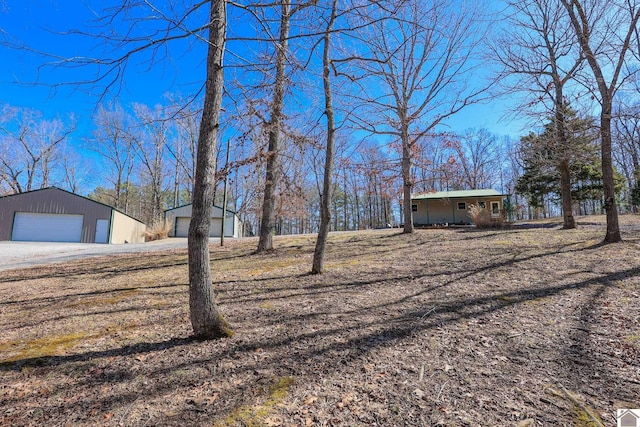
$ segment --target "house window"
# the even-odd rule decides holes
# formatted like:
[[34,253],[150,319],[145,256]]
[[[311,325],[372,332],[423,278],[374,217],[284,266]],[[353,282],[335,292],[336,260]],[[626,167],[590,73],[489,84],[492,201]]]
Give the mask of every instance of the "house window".
[[457,205],[457,209],[460,210],[466,210],[466,202],[458,202]]
[[500,215],[500,203],[498,202],[491,202],[491,216],[494,217],[499,217]]
[[418,210],[418,205],[416,204],[412,204],[412,212],[417,212]]
[[486,209],[486,202],[484,201],[478,201],[478,207],[484,209]]

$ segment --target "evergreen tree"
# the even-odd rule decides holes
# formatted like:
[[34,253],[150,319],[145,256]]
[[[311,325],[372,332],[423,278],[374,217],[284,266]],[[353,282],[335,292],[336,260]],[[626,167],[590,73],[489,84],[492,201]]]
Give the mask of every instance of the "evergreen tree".
[[569,108],[565,112],[565,130],[568,137],[564,143],[558,140],[553,118],[545,125],[542,132],[538,134],[533,133],[521,138],[520,147],[520,152],[524,173],[519,177],[516,187],[516,191],[526,197],[530,208],[535,210],[544,209],[546,201],[550,201],[555,203],[561,200],[562,191],[561,186],[561,170],[568,165],[569,174],[568,182],[563,185],[569,185],[571,197],[575,201],[593,200],[596,192],[600,198],[603,189],[601,167],[598,160],[596,140],[596,136],[591,131],[591,120],[579,118],[575,111]]
[[633,187],[632,187],[630,196],[630,200],[633,207],[636,208],[640,205],[640,180],[637,180]]

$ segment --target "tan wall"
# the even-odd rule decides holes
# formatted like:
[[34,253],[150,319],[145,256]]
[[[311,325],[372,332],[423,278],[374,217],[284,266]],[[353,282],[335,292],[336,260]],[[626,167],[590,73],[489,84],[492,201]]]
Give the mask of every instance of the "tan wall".
[[118,244],[129,243],[141,243],[145,242],[144,234],[146,230],[146,225],[126,215],[114,210],[112,218],[110,243]]
[[[412,204],[418,204],[418,211],[413,213],[413,220],[415,225],[452,224],[461,223],[469,224],[472,222],[468,212],[469,205],[476,204],[480,201],[485,201],[487,209],[490,209],[492,201],[497,201],[500,205],[500,209],[502,209],[502,197],[482,197],[480,198],[459,198],[443,200],[441,199],[423,199],[413,200]],[[465,202],[465,210],[458,209],[458,202]]]

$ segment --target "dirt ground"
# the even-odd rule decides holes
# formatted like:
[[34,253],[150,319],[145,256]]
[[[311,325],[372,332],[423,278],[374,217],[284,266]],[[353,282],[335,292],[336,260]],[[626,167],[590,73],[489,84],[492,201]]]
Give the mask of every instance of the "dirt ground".
[[582,217],[577,230],[563,231],[553,222],[533,222],[502,230],[449,229],[421,230],[410,236],[387,230],[331,234],[324,275],[309,275],[314,240],[312,236],[277,237],[274,254],[254,255],[256,240],[228,241],[224,248],[211,245],[214,286],[221,308],[237,333],[233,338],[204,342],[190,340],[186,250],[97,258],[35,268],[5,271],[0,277],[0,425],[217,426],[615,426],[616,408],[640,408],[640,217],[621,217],[624,243],[600,246],[604,233],[604,217]]

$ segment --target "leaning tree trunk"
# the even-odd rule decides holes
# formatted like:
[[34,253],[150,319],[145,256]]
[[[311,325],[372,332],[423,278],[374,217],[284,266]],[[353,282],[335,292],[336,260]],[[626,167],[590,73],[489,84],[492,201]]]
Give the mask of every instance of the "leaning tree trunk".
[[192,215],[188,237],[189,295],[190,309],[190,317],[195,337],[202,339],[211,339],[229,336],[233,334],[228,323],[223,317],[216,304],[213,291],[210,267],[209,238],[211,213],[213,202],[213,192],[215,185],[215,152],[219,126],[224,77],[222,63],[223,59],[226,24],[226,2],[221,0],[212,0],[211,4],[205,97],[198,141]]
[[290,24],[291,0],[282,0],[281,6],[282,10],[279,41],[276,45],[276,75],[273,99],[271,109],[271,116],[269,124],[269,139],[267,156],[266,175],[261,222],[257,252],[262,253],[273,249],[273,233],[275,214],[275,193],[277,181],[278,169],[280,134],[284,101],[286,65]]
[[333,0],[332,5],[331,17],[327,26],[324,36],[323,67],[323,82],[325,98],[325,113],[327,117],[327,140],[325,166],[324,173],[323,190],[321,198],[320,217],[321,220],[313,258],[312,273],[320,275],[323,271],[323,264],[325,248],[331,222],[332,186],[332,177],[334,165],[335,121],[332,99],[330,76],[330,61],[329,57],[330,47],[330,37],[336,17],[337,0]]

